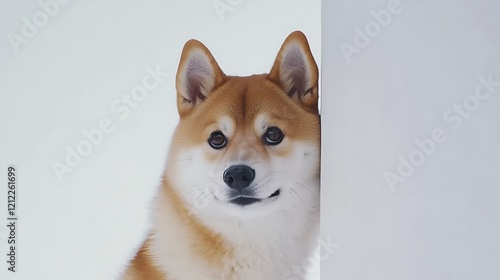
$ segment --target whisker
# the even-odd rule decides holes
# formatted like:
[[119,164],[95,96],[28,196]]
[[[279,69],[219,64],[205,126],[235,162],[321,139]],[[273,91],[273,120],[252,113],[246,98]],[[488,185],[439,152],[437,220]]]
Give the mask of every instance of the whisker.
[[305,189],[314,197],[319,197],[316,195],[306,186],[300,183],[291,181],[291,180],[283,178],[284,179],[278,178],[273,179],[269,180],[269,182],[277,182],[279,183],[284,181],[285,183],[288,182],[301,187]]
[[200,197],[206,193],[206,191],[204,191],[199,195],[198,195],[196,199],[193,201],[188,210],[188,212],[191,212],[191,209],[196,202]]
[[187,158],[184,158],[170,163],[165,166],[168,167],[179,163],[185,161],[194,159],[191,157]]
[[289,189],[298,197],[301,202],[302,200],[298,193],[292,188]]
[[300,186],[304,188],[314,197],[319,197],[313,193],[309,188],[306,188],[308,187],[300,183],[294,182],[294,184]]
[[190,194],[198,192],[204,190],[204,188],[195,188],[197,189],[186,190],[181,192],[180,195],[183,196],[188,196]]

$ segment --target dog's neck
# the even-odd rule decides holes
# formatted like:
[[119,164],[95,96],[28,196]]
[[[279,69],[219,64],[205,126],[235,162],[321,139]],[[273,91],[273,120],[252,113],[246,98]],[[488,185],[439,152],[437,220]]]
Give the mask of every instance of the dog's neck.
[[[184,264],[187,258],[196,263],[206,264],[197,267],[202,270],[207,267],[216,268],[211,271],[193,271],[187,275],[195,277],[201,273],[207,275],[214,273],[214,279],[223,274],[234,273],[241,275],[242,279],[249,279],[247,273],[251,273],[252,277],[269,277],[269,274],[253,275],[258,271],[254,269],[247,271],[234,271],[234,266],[246,266],[258,267],[265,273],[282,273],[295,264],[302,262],[311,247],[312,238],[317,235],[318,228],[318,221],[314,221],[314,209],[304,212],[304,209],[293,213],[284,212],[266,216],[260,219],[240,220],[236,217],[224,219],[211,218],[190,212],[169,183],[165,182],[160,190],[156,203],[156,212],[153,216],[153,225],[152,234],[150,238],[152,255],[160,268],[169,271],[175,266],[178,260],[184,259]],[[239,275],[230,279],[240,279]],[[182,266],[174,269],[183,270]],[[297,216],[296,213],[305,213]]]

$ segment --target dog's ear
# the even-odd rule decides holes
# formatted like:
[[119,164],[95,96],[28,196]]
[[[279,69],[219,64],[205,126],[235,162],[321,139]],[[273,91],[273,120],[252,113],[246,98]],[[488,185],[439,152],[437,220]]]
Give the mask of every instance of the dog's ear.
[[291,98],[298,102],[301,106],[307,110],[318,111],[318,68],[310,49],[308,42],[304,34],[299,31],[295,31],[288,36],[283,43],[272,68],[269,74],[269,79],[282,88],[288,95]]
[[222,84],[226,77],[219,67],[209,50],[200,42],[196,40],[189,40],[184,46],[181,56],[176,78],[177,100],[177,106],[180,117],[187,114],[200,103],[204,101],[215,88]]

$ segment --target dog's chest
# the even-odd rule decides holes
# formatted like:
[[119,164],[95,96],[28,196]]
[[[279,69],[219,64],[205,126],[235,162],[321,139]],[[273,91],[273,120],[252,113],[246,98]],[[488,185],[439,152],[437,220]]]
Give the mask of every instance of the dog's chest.
[[[205,260],[191,250],[186,250],[184,246],[178,246],[172,244],[169,256],[164,256],[162,264],[168,275],[167,280],[187,279],[214,280],[228,279],[229,280],[251,280],[258,279],[266,280],[281,279],[304,255],[305,248],[293,248],[278,242],[266,242],[266,244],[260,244],[256,246],[246,245],[234,248],[234,254],[210,263]],[[176,245],[181,245],[182,242],[177,242]]]
[[[205,279],[218,280],[222,279],[239,280],[247,280],[260,279],[264,280],[281,279],[287,270],[291,270],[293,263],[289,260],[291,259],[284,248],[270,247],[265,249],[249,248],[240,248],[236,255],[220,260],[219,265],[213,266],[206,266],[207,270],[196,276],[196,279]],[[211,276],[207,278],[203,278],[207,275]],[[187,278],[179,278],[182,279],[189,279]]]
[[279,244],[266,244],[266,247],[262,247],[258,248],[249,246],[245,248],[239,248],[234,258],[224,260],[227,264],[223,269],[219,275],[224,275],[224,278],[217,278],[220,279],[232,279],[236,280],[255,279],[281,279],[286,270],[291,268],[293,261],[296,257],[291,256],[292,253],[288,249],[281,246],[276,246]]

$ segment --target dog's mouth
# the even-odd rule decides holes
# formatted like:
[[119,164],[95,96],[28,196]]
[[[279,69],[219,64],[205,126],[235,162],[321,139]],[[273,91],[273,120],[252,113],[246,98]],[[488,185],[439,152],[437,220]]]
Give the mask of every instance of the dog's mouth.
[[272,199],[276,199],[280,194],[280,189],[278,189],[268,197],[265,199],[257,198],[253,197],[239,196],[228,201],[239,206],[247,206],[252,204],[257,203],[264,201],[266,201]]

